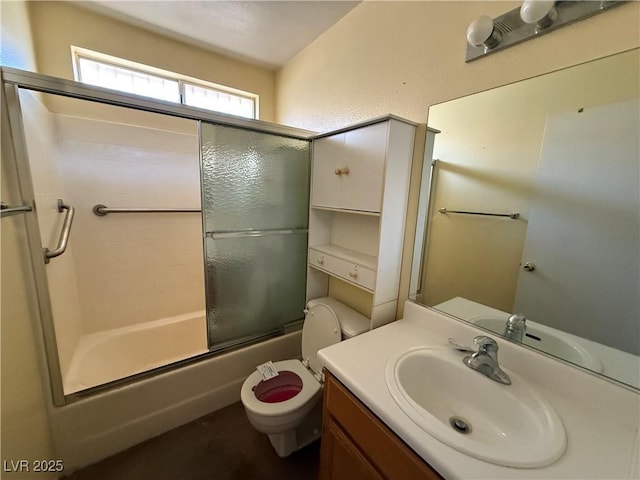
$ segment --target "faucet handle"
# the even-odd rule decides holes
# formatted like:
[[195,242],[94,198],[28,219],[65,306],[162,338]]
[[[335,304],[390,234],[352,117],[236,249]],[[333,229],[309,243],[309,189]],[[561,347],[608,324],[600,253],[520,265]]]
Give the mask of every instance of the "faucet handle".
[[526,318],[524,314],[520,313],[515,313],[511,315],[510,315],[508,319],[507,320],[507,326],[514,327],[523,327],[526,323]]
[[474,343],[479,346],[479,352],[497,352],[498,348],[497,342],[492,338],[484,335],[474,337]]
[[454,339],[452,338],[448,338],[448,347],[458,351],[470,353],[475,353],[474,349],[468,346],[463,345],[456,343]]

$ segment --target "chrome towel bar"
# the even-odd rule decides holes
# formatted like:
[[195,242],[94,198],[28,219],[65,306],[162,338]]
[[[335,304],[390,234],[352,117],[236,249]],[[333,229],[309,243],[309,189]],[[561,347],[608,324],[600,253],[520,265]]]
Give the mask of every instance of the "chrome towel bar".
[[66,212],[58,244],[55,249],[51,250],[47,248],[44,248],[44,261],[48,264],[51,258],[57,257],[65,252],[66,250],[70,234],[72,223],[74,217],[75,211],[74,207],[64,204],[63,199],[58,199],[58,212],[62,212],[66,209]]
[[0,218],[1,218],[21,213],[32,211],[32,207],[28,205],[13,207],[8,206],[5,202],[0,202]]
[[447,214],[449,213],[458,214],[479,215],[484,216],[507,217],[513,219],[518,219],[520,215],[519,213],[497,213],[477,212],[467,211],[449,210],[445,208],[440,208],[438,211],[442,214]]
[[98,216],[105,216],[111,213],[190,213],[201,212],[201,209],[197,208],[177,208],[173,209],[151,208],[110,208],[101,204],[97,204],[92,208],[93,213]]

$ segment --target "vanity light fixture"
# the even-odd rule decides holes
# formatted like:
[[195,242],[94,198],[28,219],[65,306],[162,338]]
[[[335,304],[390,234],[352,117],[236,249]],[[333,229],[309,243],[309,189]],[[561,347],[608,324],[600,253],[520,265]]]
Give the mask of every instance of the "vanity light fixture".
[[495,28],[493,20],[488,15],[483,15],[472,21],[467,30],[467,40],[469,44],[477,47],[484,46],[485,51],[495,47],[500,43],[501,37],[500,31]]
[[627,2],[629,0],[603,0],[599,1],[587,0],[564,1],[544,0],[524,0],[522,6],[493,19],[484,15],[472,21],[467,30],[467,38],[466,63],[484,56],[549,32],[563,26],[586,18]]
[[557,10],[555,6],[556,2],[553,0],[525,0],[520,9],[520,16],[523,22],[536,25],[536,33],[551,26],[558,17]]

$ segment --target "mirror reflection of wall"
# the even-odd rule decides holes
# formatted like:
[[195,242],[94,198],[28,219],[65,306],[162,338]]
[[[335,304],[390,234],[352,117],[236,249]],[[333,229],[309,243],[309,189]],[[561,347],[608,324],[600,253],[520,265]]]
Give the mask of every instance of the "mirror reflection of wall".
[[[640,106],[640,53],[637,49],[556,72],[430,107],[428,125],[442,131],[435,138],[428,224],[419,290],[411,293],[414,300],[468,320],[492,314],[504,323],[509,313],[522,311],[532,322],[586,342],[606,347],[621,358],[620,362],[633,365],[622,374],[611,371],[606,362],[601,369],[586,361],[575,363],[640,386],[640,300],[640,184]],[[487,213],[519,213],[519,218],[439,213],[439,208]],[[572,348],[549,352],[567,358]],[[536,270],[525,272],[522,266],[530,261]]]

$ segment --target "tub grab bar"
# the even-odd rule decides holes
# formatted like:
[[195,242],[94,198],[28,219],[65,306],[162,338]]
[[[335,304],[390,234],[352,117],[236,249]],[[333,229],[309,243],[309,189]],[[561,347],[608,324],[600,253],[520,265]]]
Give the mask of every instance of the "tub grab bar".
[[58,199],[58,212],[62,212],[66,210],[65,216],[57,247],[52,250],[44,247],[44,261],[48,264],[51,258],[57,257],[65,252],[68,242],[72,223],[75,212],[75,208],[64,203],[62,199]]
[[26,205],[16,207],[12,207],[8,206],[5,202],[0,202],[0,218],[26,212],[32,211],[32,206]]
[[172,209],[168,208],[111,208],[101,204],[97,204],[92,208],[93,213],[98,216],[105,216],[111,213],[186,213],[201,212],[202,210],[198,208],[176,208]]

